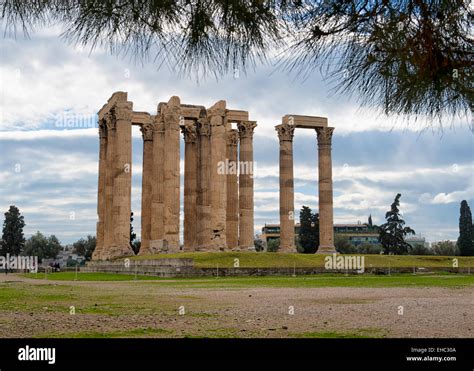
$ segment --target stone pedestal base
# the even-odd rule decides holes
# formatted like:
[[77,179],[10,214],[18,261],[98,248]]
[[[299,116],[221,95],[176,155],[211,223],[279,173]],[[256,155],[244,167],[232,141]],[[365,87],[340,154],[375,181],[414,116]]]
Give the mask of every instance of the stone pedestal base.
[[316,253],[319,254],[330,254],[337,253],[337,252],[334,246],[324,245],[320,245]]
[[152,240],[151,242],[150,240],[150,245],[149,249],[151,254],[168,253],[169,251],[168,242],[165,240]]

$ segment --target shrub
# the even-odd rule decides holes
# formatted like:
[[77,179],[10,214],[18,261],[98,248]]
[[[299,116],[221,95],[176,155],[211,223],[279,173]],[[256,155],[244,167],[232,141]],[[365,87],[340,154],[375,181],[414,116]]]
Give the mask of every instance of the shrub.
[[267,245],[267,252],[277,252],[279,248],[280,243],[280,239],[278,238],[274,238],[276,239],[272,239],[268,240]]
[[343,254],[348,254],[355,253],[357,252],[355,247],[351,245],[347,237],[339,235],[335,235],[335,247],[337,252]]
[[383,250],[382,246],[378,244],[370,244],[366,243],[361,245],[356,248],[357,252],[361,254],[380,254]]
[[456,244],[450,241],[442,241],[435,244],[433,244],[433,250],[434,254],[444,256],[455,256],[460,254],[459,248],[458,248]]

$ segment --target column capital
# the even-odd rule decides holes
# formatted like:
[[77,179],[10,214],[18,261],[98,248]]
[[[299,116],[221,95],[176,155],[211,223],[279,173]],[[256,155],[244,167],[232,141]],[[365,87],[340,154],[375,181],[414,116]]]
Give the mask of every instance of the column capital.
[[142,137],[144,141],[152,141],[153,139],[153,131],[154,127],[153,123],[149,122],[150,123],[144,123],[140,128],[141,133],[142,131]]
[[285,141],[293,141],[295,126],[293,125],[285,124],[281,124],[274,127],[277,132],[278,136],[280,142]]
[[106,120],[104,119],[100,119],[98,122],[99,133],[99,137],[102,138],[107,138],[107,127]]
[[314,129],[316,130],[317,136],[318,145],[331,145],[332,140],[332,136],[334,129],[334,127],[318,127]]
[[162,115],[156,115],[153,121],[153,131],[160,134],[163,134],[165,129],[164,125],[164,121]]
[[236,146],[238,145],[239,137],[239,131],[235,129],[234,129],[227,131],[226,139],[227,145],[232,146]]
[[180,114],[179,97],[172,97],[168,103],[162,108],[162,116],[165,128],[165,130],[179,130],[180,125],[184,119]]
[[118,120],[125,120],[129,121],[132,119],[133,111],[133,106],[131,102],[119,102],[115,105],[114,109],[115,119]]
[[200,136],[210,136],[211,130],[210,120],[206,117],[207,118],[202,118],[198,119],[197,124],[198,131]]
[[222,100],[216,103],[211,107],[208,110],[207,108],[207,113],[208,117],[213,118],[211,117],[217,116],[221,117],[223,120],[226,114],[226,102]]
[[111,130],[115,130],[116,128],[116,121],[115,110],[113,110],[108,112],[104,115],[103,120],[103,121],[108,133]]
[[191,122],[187,121],[189,122],[185,122],[185,124],[181,126],[181,133],[182,131],[184,137],[185,143],[195,143],[197,139],[197,125],[195,122]]
[[237,124],[237,125],[239,133],[239,137],[242,139],[243,138],[252,138],[255,127],[257,126],[256,121],[242,121]]

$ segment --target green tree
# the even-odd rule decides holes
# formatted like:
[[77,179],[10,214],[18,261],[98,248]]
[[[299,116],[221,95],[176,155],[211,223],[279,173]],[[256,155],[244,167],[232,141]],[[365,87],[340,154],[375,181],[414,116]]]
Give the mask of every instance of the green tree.
[[264,242],[259,238],[255,238],[254,241],[255,250],[258,252],[264,251]]
[[456,244],[448,240],[444,241],[442,241],[435,244],[433,244],[433,251],[435,255],[444,256],[456,256],[460,254],[459,249],[456,245]]
[[350,243],[348,238],[345,236],[338,234],[336,234],[334,243],[336,251],[339,253],[343,254],[347,254],[356,253],[357,251],[355,247]]
[[371,213],[368,218],[368,224],[367,224],[369,228],[372,228],[373,226],[372,218]]
[[267,243],[267,252],[277,252],[280,246],[280,239],[278,238],[271,238],[273,239],[269,239]]
[[73,252],[81,256],[83,256],[88,260],[90,260],[95,249],[96,245],[96,237],[89,234],[86,238],[82,238],[77,241],[73,243]]
[[38,256],[38,260],[47,259],[55,259],[62,247],[59,241],[55,235],[52,235],[48,237],[44,236],[41,232],[37,231],[36,233],[27,240],[25,244],[24,255],[33,256]]
[[408,254],[413,255],[432,255],[434,254],[433,250],[427,247],[420,243],[416,243],[412,245],[410,245],[410,247],[408,250]]
[[84,1],[52,0],[35,0],[27,1],[5,0],[0,3],[1,19],[7,30],[15,33],[17,28],[23,29],[26,34],[39,26],[63,25],[62,37],[72,43],[92,46],[104,45],[113,53],[132,56],[140,60],[152,59],[158,66],[165,65],[184,73],[221,75],[237,69],[243,71],[248,67],[268,60],[268,56],[279,50],[280,66],[304,77],[318,69],[334,86],[335,90],[344,93],[357,93],[362,104],[381,107],[386,114],[426,114],[440,117],[445,113],[469,115],[473,94],[470,84],[473,46],[470,2],[466,0],[426,1],[415,0],[395,1],[378,0],[372,1],[333,0],[293,1],[210,0],[194,1],[187,0],[165,1],[95,0]]
[[[133,224],[133,219],[134,221],[133,214],[134,216],[133,212],[131,212],[130,219],[130,237],[129,244],[135,255],[137,255],[139,251],[141,244],[140,245],[136,245],[135,246],[134,241],[136,238],[136,233],[134,233]],[[136,252],[135,249],[138,248],[138,249]]]
[[299,243],[302,249],[302,253],[315,253],[319,246],[319,214],[312,212],[311,208],[304,205],[300,211],[300,226],[298,236]]
[[25,244],[25,240],[23,232],[23,229],[25,225],[24,218],[20,213],[19,209],[15,206],[11,205],[5,215],[3,226],[2,240],[0,246],[0,255],[5,256],[7,253],[11,255],[20,255],[24,248]]
[[135,255],[137,255],[140,249],[141,245],[141,241],[139,240],[134,240],[132,243],[132,249]]
[[415,234],[415,231],[409,227],[405,227],[405,222],[402,218],[399,210],[401,194],[397,194],[391,206],[391,210],[388,211],[385,216],[386,222],[378,227],[379,233],[379,238],[386,254],[392,253],[395,254],[406,254],[411,246],[405,242],[405,237],[410,234]]
[[460,208],[459,229],[459,236],[457,241],[457,245],[460,251],[460,255],[467,256],[474,256],[474,246],[473,239],[474,235],[473,233],[472,216],[470,208],[466,200],[462,200]]

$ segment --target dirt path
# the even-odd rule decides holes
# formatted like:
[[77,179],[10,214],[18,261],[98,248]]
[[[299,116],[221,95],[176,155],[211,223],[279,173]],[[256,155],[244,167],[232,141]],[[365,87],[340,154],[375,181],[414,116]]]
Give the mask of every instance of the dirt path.
[[[152,284],[148,281],[95,282],[75,281],[45,281],[10,275],[6,279],[0,278],[1,285],[29,295],[25,298],[18,298],[9,302],[0,303],[0,337],[55,336],[71,336],[80,332],[90,335],[112,332],[116,336],[146,336],[169,337],[197,336],[214,337],[285,337],[345,334],[356,336],[417,337],[474,337],[474,288],[348,288],[344,287],[334,288],[209,288],[181,287]],[[54,295],[61,292],[72,293],[65,299]],[[75,315],[69,314],[69,305],[77,307]]]

